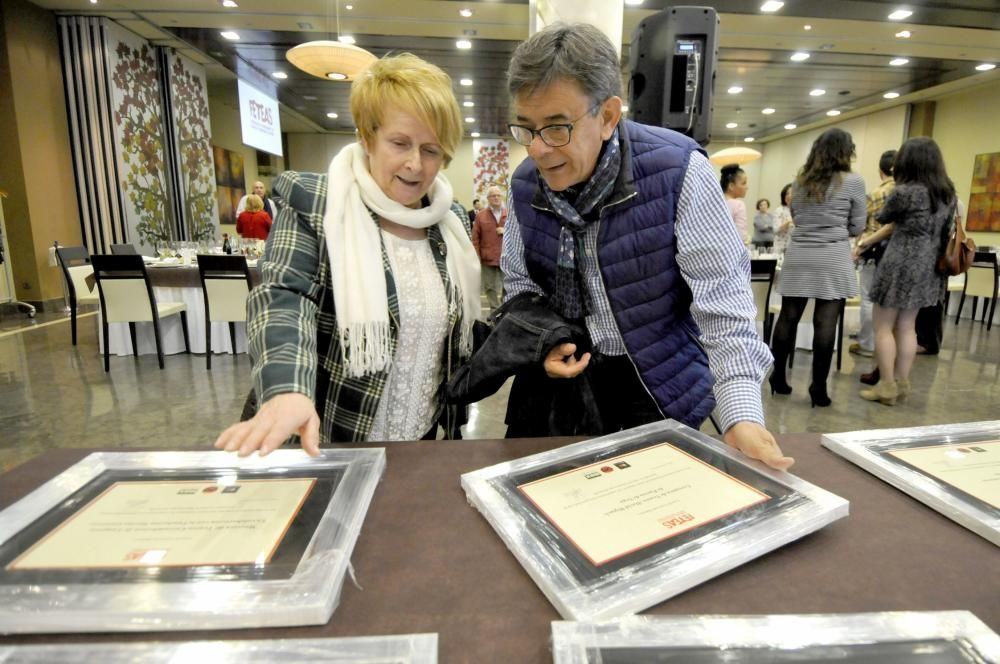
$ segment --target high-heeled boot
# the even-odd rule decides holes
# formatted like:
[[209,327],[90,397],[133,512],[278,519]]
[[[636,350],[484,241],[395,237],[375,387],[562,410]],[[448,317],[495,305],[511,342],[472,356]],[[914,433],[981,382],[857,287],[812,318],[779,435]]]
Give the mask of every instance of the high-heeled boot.
[[831,405],[832,401],[828,395],[825,384],[820,385],[814,384],[810,384],[809,388],[809,392],[811,403],[811,407],[827,407]]
[[901,401],[907,399],[907,398],[911,392],[911,384],[909,379],[897,379],[896,384],[897,385],[898,399]]
[[871,388],[861,390],[859,394],[864,399],[871,401],[878,401],[886,405],[895,405],[899,393],[896,381],[890,382],[883,379]]
[[787,384],[785,377],[783,373],[780,374],[776,371],[771,374],[769,378],[769,382],[771,390],[771,394],[787,395],[791,394],[793,390],[791,386]]

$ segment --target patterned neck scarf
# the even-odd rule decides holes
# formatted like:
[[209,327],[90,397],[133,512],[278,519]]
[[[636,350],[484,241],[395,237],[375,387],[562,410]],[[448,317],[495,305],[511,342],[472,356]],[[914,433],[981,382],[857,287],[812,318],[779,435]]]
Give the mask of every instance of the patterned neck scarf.
[[589,314],[592,308],[588,300],[583,278],[577,257],[582,255],[586,228],[600,216],[593,213],[599,204],[603,203],[612,191],[621,166],[621,155],[617,127],[611,138],[605,143],[594,172],[578,194],[569,189],[559,192],[552,191],[543,178],[541,182],[542,190],[553,209],[561,226],[556,268],[555,291],[549,302],[554,310],[568,320],[578,320]]

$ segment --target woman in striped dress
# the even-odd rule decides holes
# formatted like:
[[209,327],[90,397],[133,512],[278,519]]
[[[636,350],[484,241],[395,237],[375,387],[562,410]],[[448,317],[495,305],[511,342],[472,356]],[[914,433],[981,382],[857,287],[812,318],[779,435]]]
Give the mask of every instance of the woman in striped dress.
[[793,391],[786,381],[785,368],[795,340],[795,332],[808,300],[814,299],[813,327],[814,331],[812,379],[808,392],[813,406],[829,406],[831,401],[827,394],[826,382],[830,367],[838,319],[846,298],[855,296],[858,290],[849,238],[861,234],[866,222],[866,197],[863,177],[850,171],[856,148],[849,133],[835,128],[826,131],[817,138],[793,186],[791,204],[795,225],[783,264],[779,291],[782,296],[782,307],[775,329],[772,347],[775,362],[770,381],[772,393],[789,394]]

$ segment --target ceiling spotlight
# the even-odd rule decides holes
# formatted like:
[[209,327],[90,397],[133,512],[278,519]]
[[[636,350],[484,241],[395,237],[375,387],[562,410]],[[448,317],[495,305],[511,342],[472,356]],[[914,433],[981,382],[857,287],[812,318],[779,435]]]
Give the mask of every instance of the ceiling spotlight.
[[473,101],[463,101],[463,106],[467,108],[471,108],[475,106]]
[[475,122],[475,118],[473,117],[466,117],[465,120],[466,123],[473,123]]
[[762,114],[769,115],[775,113],[775,109],[770,107],[767,107],[761,110]]
[[465,8],[464,8],[459,11],[460,16],[465,17],[463,18],[468,18],[472,17],[473,13],[471,9]]
[[331,119],[336,119],[340,116],[335,112],[330,112],[326,114],[326,118],[327,117]]
[[906,64],[910,61],[905,58],[895,58],[888,63],[892,66],[901,66]]
[[826,115],[830,116],[831,117],[839,116],[841,113],[841,111],[834,109],[827,111]]
[[790,60],[797,62],[806,61],[810,56],[810,54],[805,52],[795,52],[790,56]]
[[904,30],[897,33],[895,33],[895,37],[898,38],[906,39],[911,37],[912,33],[908,30]]
[[738,123],[732,122],[730,122],[725,125],[727,129],[734,129],[738,127]]
[[238,3],[233,0],[221,0],[221,5],[225,8],[238,8]]
[[779,10],[784,6],[784,2],[777,0],[768,0],[762,4],[759,11],[766,12],[775,12]]
[[784,125],[784,129],[789,130],[791,130],[797,128],[797,125],[794,123],[788,123]]
[[904,9],[898,9],[889,14],[888,17],[889,20],[902,20],[907,18],[912,15],[912,11]]
[[348,76],[344,73],[340,72],[327,72],[325,77],[331,80],[347,80]]
[[337,40],[342,43],[352,45],[356,43],[356,39],[350,35],[340,35]]
[[463,50],[467,50],[472,48],[472,44],[470,40],[462,39],[456,41],[456,48]]
[[817,88],[810,91],[810,96],[818,97],[823,95],[826,94],[826,90]]
[[732,86],[726,91],[730,94],[738,94],[742,92],[743,88],[739,86]]
[[803,26],[803,29],[807,31],[812,30],[812,26],[807,24]]
[[468,78],[464,78],[459,81],[460,85],[465,86],[472,86],[473,84],[473,80]]
[[894,99],[899,97],[900,93],[893,91],[891,91],[884,94],[882,98],[889,99]]
[[974,68],[978,71],[989,71],[995,69],[996,65],[992,63],[985,63],[978,65]]
[[348,4],[344,6],[347,11],[353,10],[353,5],[349,4]]
[[219,33],[222,37],[228,40],[235,41],[240,39],[239,34],[233,31],[223,31]]
[[273,72],[272,76],[277,79],[282,80],[287,79],[288,77],[287,73],[286,73],[282,71],[275,71],[277,72]]
[[479,138],[481,134],[479,133],[481,132],[471,132],[470,136],[473,138]]
[[744,138],[744,142],[751,143],[755,141],[755,138],[751,136],[749,136]]
[[644,0],[625,0],[625,5],[632,6],[639,6],[643,4]]

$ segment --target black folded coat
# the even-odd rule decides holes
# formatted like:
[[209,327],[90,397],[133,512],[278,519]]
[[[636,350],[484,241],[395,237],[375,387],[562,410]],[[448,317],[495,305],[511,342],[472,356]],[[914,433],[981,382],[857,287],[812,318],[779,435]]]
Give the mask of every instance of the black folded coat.
[[488,336],[478,346],[470,360],[455,372],[447,388],[447,401],[454,403],[472,403],[496,393],[510,376],[517,376],[508,403],[506,423],[518,422],[518,430],[525,431],[526,422],[532,435],[576,435],[598,433],[602,430],[600,416],[586,371],[573,379],[552,379],[544,373],[543,362],[548,353],[557,345],[567,342],[576,343],[578,356],[591,349],[590,338],[582,322],[568,321],[550,309],[546,297],[530,293],[525,293],[509,300],[490,317]]

